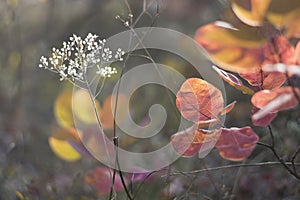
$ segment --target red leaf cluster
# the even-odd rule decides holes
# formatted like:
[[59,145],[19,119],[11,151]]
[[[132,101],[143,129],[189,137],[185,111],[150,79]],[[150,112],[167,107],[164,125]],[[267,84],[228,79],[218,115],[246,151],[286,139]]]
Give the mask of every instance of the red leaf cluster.
[[[209,130],[201,129],[204,125],[209,126],[216,127],[216,125],[222,126],[222,123],[219,118],[220,115],[224,115],[232,110],[236,102],[230,104],[224,108],[223,102],[224,103],[221,91],[212,85],[201,79],[197,78],[191,78],[184,82],[177,94],[176,104],[183,117],[195,123],[193,126],[180,132],[175,133],[171,138],[171,142],[176,152],[182,156],[187,157],[191,157],[198,153],[200,156],[209,152],[215,145],[221,156],[226,159],[234,161],[239,161],[244,159],[250,155],[254,148],[259,138],[250,127],[238,128],[216,128]],[[242,83],[237,80],[232,80],[233,74],[232,76],[228,75],[224,72],[224,78],[231,77],[230,81],[235,84],[242,87]],[[219,73],[223,73],[220,69]]]

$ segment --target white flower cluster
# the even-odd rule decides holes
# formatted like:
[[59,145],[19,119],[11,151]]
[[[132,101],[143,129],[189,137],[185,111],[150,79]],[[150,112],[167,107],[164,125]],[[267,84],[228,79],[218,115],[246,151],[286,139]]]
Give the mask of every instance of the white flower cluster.
[[[111,75],[117,73],[116,69],[109,66],[105,65],[105,63],[110,63],[116,61],[122,61],[124,53],[120,48],[114,53],[107,47],[105,45],[106,40],[97,40],[98,36],[93,34],[89,33],[85,39],[81,39],[81,37],[75,35],[71,36],[67,42],[63,42],[63,47],[60,49],[53,48],[51,55],[48,60],[44,55],[40,59],[41,64],[39,64],[39,67],[44,68],[59,74],[61,78],[59,80],[69,80],[73,81],[77,80],[82,81],[84,80],[84,75],[89,67],[96,66],[98,69],[97,74],[104,77],[111,77]],[[106,67],[99,67],[104,66]]]

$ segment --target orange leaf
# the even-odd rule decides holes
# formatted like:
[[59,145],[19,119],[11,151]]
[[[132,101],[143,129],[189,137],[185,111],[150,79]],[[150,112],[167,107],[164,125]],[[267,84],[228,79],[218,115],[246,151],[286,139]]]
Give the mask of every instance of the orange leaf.
[[59,140],[67,140],[77,142],[81,141],[80,140],[78,133],[74,128],[63,128],[65,129],[61,129],[56,132],[51,136]]
[[114,144],[112,143],[112,139],[108,137],[99,129],[98,125],[90,125],[85,127],[81,127],[82,131],[78,132],[82,143],[84,144],[84,149],[77,145],[73,146],[79,148],[78,150],[85,155],[87,154],[86,151],[97,159],[101,161],[107,161],[113,160],[115,151]]
[[[116,101],[116,96],[112,95],[114,96],[109,96],[104,100],[102,110],[100,114],[100,117],[102,125],[104,129],[112,129],[114,124],[114,120],[113,111],[112,105],[114,105]],[[118,108],[123,107],[127,97],[123,94],[119,94],[118,97]],[[124,121],[125,117],[126,117],[125,113],[117,112],[117,116],[115,116],[119,118],[118,122],[119,121],[120,122]],[[118,109],[118,111],[122,110],[120,109]]]
[[221,115],[224,115],[231,111],[234,107],[236,103],[236,101],[233,102],[228,105],[222,110]]
[[199,28],[196,33],[195,39],[198,43],[204,47],[211,57],[212,61],[217,65],[223,69],[239,73],[245,73],[256,72],[261,69],[261,64],[263,60],[263,51],[261,47],[265,42],[264,36],[259,34],[257,28],[253,28],[245,25],[240,25],[239,29],[236,28],[225,22],[215,22],[217,23],[208,24]]
[[228,129],[226,128],[221,128],[222,132],[218,141],[216,144],[216,148],[219,150],[219,154],[225,159],[233,161],[239,161],[243,160],[250,155],[255,147],[256,143],[258,142],[259,138],[256,134],[252,129],[251,127],[235,128],[236,127]]
[[224,103],[221,91],[212,85],[205,81],[201,79],[197,78],[190,78],[183,83],[181,87],[176,96],[176,104],[179,110],[184,117],[189,120],[197,123],[213,119],[217,119],[219,114],[224,108],[223,102]]
[[211,131],[202,129],[198,129],[197,125],[195,125],[183,131],[176,133],[175,134],[171,136],[171,143],[176,152],[184,157],[191,157],[198,153],[200,153],[211,150],[214,146],[218,139],[220,134],[220,130],[215,130]]

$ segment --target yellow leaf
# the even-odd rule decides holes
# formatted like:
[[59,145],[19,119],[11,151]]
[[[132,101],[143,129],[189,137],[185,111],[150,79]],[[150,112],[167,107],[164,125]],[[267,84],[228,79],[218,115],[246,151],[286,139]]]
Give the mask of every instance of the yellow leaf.
[[245,23],[251,26],[262,26],[266,20],[273,24],[277,29],[284,30],[284,34],[288,37],[300,37],[299,19],[300,17],[300,0],[285,0],[284,2],[281,0],[230,0],[231,6],[234,12],[239,19]]
[[234,12],[240,20],[241,20],[245,23],[251,26],[261,26],[268,8],[271,1],[272,0],[231,0],[231,6]]
[[74,149],[73,148],[67,141],[55,138],[56,137],[52,136],[49,139],[49,144],[52,150],[57,156],[66,161],[75,161],[81,158],[81,155]]
[[16,195],[19,200],[25,200],[25,199],[21,192],[17,191],[16,190]]
[[[83,122],[89,124],[97,123],[96,113],[95,112],[93,103],[90,97],[88,92],[84,90],[80,89],[73,93],[73,112],[76,117],[77,118]],[[99,104],[97,100],[96,99],[95,102],[96,108],[99,114],[100,108]]]
[[73,127],[74,123],[72,111],[72,93],[69,91],[62,91],[56,99],[54,107],[54,111],[57,122],[63,127]]

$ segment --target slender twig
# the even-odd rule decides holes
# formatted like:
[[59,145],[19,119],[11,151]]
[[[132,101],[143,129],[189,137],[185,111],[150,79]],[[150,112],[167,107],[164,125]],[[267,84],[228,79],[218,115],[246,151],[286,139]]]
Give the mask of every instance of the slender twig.
[[[206,174],[208,178],[212,184],[218,194],[220,195],[220,190],[219,189],[214,182],[213,178],[210,172],[211,171],[206,171]],[[204,160],[202,160],[202,164],[204,168],[204,169],[208,169],[208,168]]]
[[[292,169],[291,168],[283,159],[278,153],[275,148],[275,140],[274,135],[272,129],[270,125],[268,125],[268,129],[271,137],[271,145],[269,147],[267,146],[273,153],[274,155],[284,168],[292,175],[296,178],[300,180],[300,177],[298,173]],[[293,166],[293,162],[290,162],[292,166]]]
[[151,1],[147,6],[146,0],[144,0],[143,3],[143,9],[139,16],[137,17],[135,21],[132,25],[132,27],[135,27],[136,25],[145,13],[147,13],[148,9],[151,7],[154,2],[156,2],[156,0]]
[[[126,193],[127,197],[129,200],[133,200],[133,198],[132,198],[130,193],[127,187],[123,174],[121,169],[120,164],[118,157],[118,149],[117,149],[116,154],[116,161],[118,169],[118,173],[119,173],[122,184]],[[118,137],[115,137],[113,141],[114,141],[114,143],[115,147],[118,148]]]
[[189,197],[189,193],[192,188],[193,185],[195,180],[197,179],[199,174],[195,174],[191,181],[190,182],[189,186],[188,187],[184,193],[183,195],[186,199],[187,198]]
[[268,148],[270,148],[272,147],[268,144],[261,142],[257,142],[257,144]]
[[[156,170],[157,171],[153,171],[148,174],[147,175],[137,187],[136,191],[132,198],[135,199],[142,187],[148,178],[155,173],[159,172]],[[161,169],[164,170],[166,169]]]
[[[235,199],[238,188],[239,183],[243,168],[241,166],[238,170],[238,172],[236,174],[234,183],[232,189],[230,197],[229,195],[229,200],[231,200]],[[246,159],[244,160],[243,160],[242,164],[245,164],[246,163]]]
[[[188,175],[205,172],[210,171],[215,171],[227,169],[230,169],[242,167],[249,167],[266,166],[281,165],[281,162],[263,162],[261,163],[254,163],[238,164],[228,165],[216,167],[213,167],[205,169],[196,170],[184,172],[174,172],[168,175],[171,175],[169,176],[182,175]],[[285,164],[289,166],[293,164],[290,162],[285,162]],[[299,165],[300,167],[300,163],[295,163],[295,165]],[[165,176],[167,175],[164,175],[161,177]]]
[[[123,64],[117,87],[116,97],[115,102],[114,112],[113,131],[113,138],[115,147],[116,157],[115,162],[117,165],[119,173],[122,183],[127,195],[127,198],[131,199],[135,199],[133,198],[132,198],[128,190],[126,183],[125,183],[121,168],[120,167],[118,156],[118,138],[116,132],[117,127],[115,118],[117,114],[118,102],[119,96],[119,92],[123,75],[124,71],[125,65],[129,57],[129,55],[128,53]],[[115,182],[115,177],[117,169],[116,167],[114,167],[113,174],[113,178],[112,180],[113,184],[111,189],[110,194],[112,194],[114,182]],[[132,40],[132,38],[130,38],[128,45],[128,47],[130,47]],[[125,0],[127,2],[127,6],[129,6],[130,14],[131,12],[131,10],[129,5],[127,1]]]
[[[107,154],[107,158],[109,158],[109,154],[106,142],[106,138],[105,137],[103,128],[97,108],[94,96],[93,97],[92,92],[88,81],[87,80],[86,74],[84,74],[84,80],[86,81],[86,85],[88,90],[89,96],[92,102],[95,115],[96,115],[97,122],[99,127],[101,131],[101,135],[103,140],[106,156]],[[112,176],[111,170],[108,171],[110,172],[109,174],[112,181],[114,181],[114,180]],[[112,196],[112,191],[111,191],[109,197],[110,199]],[[111,190],[113,190],[113,183],[111,187],[112,188]]]
[[294,153],[293,152],[292,159],[291,160],[293,169],[295,173],[298,173],[296,169],[295,162],[295,160],[297,156],[300,151],[300,144]]

